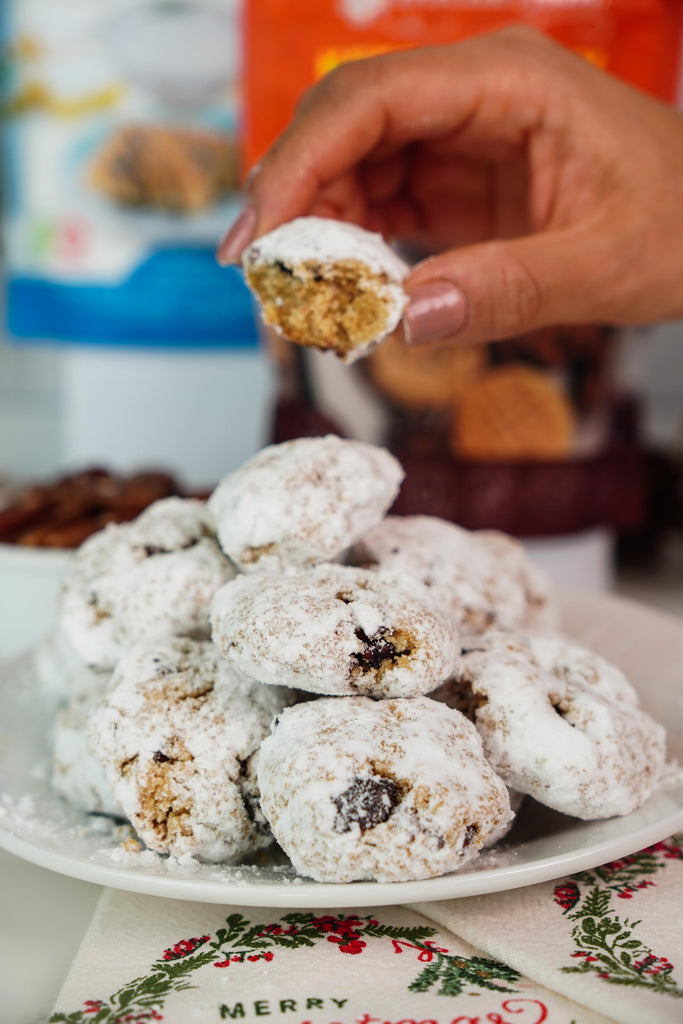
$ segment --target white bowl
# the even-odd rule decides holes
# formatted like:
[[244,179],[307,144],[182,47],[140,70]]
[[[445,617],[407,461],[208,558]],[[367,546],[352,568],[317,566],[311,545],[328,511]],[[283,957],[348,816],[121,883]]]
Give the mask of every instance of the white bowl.
[[73,554],[71,550],[25,547],[20,545],[0,544],[0,660],[12,657],[32,646],[40,640],[52,624],[58,594],[65,569]]

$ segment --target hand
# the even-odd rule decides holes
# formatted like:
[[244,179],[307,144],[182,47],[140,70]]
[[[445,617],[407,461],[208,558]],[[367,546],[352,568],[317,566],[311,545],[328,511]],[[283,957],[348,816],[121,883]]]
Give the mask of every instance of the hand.
[[411,300],[404,321],[407,341],[419,341],[456,335],[464,343],[496,340],[559,323],[641,324],[683,316],[683,119],[676,111],[614,79],[532,29],[516,27],[454,45],[397,52],[341,66],[305,94],[295,118],[247,180],[245,210],[218,250],[220,262],[232,262],[250,240],[297,216],[314,214],[345,219],[435,254],[416,265],[404,284]]

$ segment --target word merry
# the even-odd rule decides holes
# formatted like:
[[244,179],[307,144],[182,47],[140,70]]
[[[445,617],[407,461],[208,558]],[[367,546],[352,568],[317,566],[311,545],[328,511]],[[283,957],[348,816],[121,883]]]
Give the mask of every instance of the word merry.
[[[257,1000],[252,1003],[255,1016],[263,1016],[270,1015],[274,1012],[284,1013],[297,1011],[324,1008],[324,998],[309,997],[305,1000],[281,999],[278,1004],[274,1004],[272,1010],[270,1000]],[[242,1018],[246,1016],[245,1007],[242,1002],[237,1002],[231,1007],[225,1004],[220,1004],[219,1011],[221,1019],[235,1018]],[[331,998],[329,1001],[339,1008],[343,1007],[348,1000]]]

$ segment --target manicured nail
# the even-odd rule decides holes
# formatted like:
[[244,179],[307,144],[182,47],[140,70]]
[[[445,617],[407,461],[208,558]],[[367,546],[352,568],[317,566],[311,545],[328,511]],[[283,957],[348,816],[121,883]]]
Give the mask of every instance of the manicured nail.
[[251,203],[246,205],[238,217],[222,239],[216,251],[216,258],[219,264],[225,266],[238,262],[243,251],[253,239],[258,218],[256,206]]
[[445,281],[435,281],[414,287],[409,294],[409,304],[403,316],[403,325],[406,344],[415,345],[454,336],[461,331],[467,320],[467,302],[465,294],[452,284]]

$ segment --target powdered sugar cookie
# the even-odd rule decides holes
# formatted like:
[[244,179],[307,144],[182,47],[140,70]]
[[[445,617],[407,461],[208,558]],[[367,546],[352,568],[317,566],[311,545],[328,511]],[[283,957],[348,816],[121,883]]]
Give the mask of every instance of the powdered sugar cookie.
[[458,631],[467,634],[477,634],[492,628],[511,630],[547,628],[553,621],[548,587],[538,572],[531,566],[520,543],[493,530],[472,532],[437,517],[416,515],[402,517],[388,516],[364,536],[349,553],[348,561],[356,565],[412,575],[429,588],[433,598]]
[[388,882],[431,877],[455,870],[474,857],[489,834],[512,818],[507,789],[487,763],[476,731],[464,717],[425,698],[375,701],[360,697],[318,700],[289,709],[277,718],[270,736],[262,743],[257,766],[262,808],[277,839],[300,874],[325,882],[347,882],[366,879]]
[[581,648],[557,638],[536,638],[496,634],[478,639],[464,657],[449,688],[441,689],[449,705],[463,711],[475,724],[483,740],[485,752],[496,771],[511,786],[560,811],[586,820],[628,814],[647,799],[661,774],[665,756],[665,731],[639,705],[632,687],[615,666]]
[[222,481],[210,497],[208,505],[223,550],[245,572],[259,571],[278,572],[291,565],[310,565],[334,559],[382,518],[398,492],[404,473],[397,460],[385,450],[371,445],[329,435],[325,437],[305,438],[266,447]]
[[232,665],[246,676],[266,683],[281,684],[313,692],[332,695],[361,694],[377,697],[410,696],[427,692],[448,677],[460,654],[459,639],[433,604],[429,592],[411,577],[369,571],[341,565],[327,565],[271,577],[239,576],[216,594],[211,614],[213,638]]
[[135,643],[154,636],[181,635],[209,639],[209,606],[214,593],[235,574],[234,568],[222,552],[206,521],[204,502],[172,497],[154,503],[132,523],[111,525],[88,539],[77,551],[66,574],[58,604],[57,625],[80,656],[91,666],[98,669],[112,669],[120,657]]
[[55,625],[48,632],[39,642],[32,653],[33,672],[41,690],[52,697],[67,700],[77,695],[86,694],[101,687],[102,683],[110,678],[110,671],[93,669],[79,654],[61,628]]
[[348,363],[367,353],[396,328],[408,300],[401,283],[410,269],[379,236],[350,223],[311,216],[296,219],[259,238],[248,247],[242,258],[246,281],[258,299],[264,321],[284,337],[298,344],[334,351]]
[[95,689],[74,697],[57,713],[53,733],[53,749],[51,783],[54,789],[71,803],[88,813],[100,813],[122,818],[126,816],[115,798],[105,770],[90,753],[88,747],[88,718],[91,711],[103,697],[107,684],[101,682]]
[[133,649],[119,662],[105,697],[89,717],[89,749],[106,770],[115,795],[142,840],[154,851],[176,855],[190,854],[205,861],[237,860],[253,848],[268,844],[269,836],[253,812],[255,798],[249,789],[249,758],[268,731],[272,718],[293,698],[284,690],[246,682],[222,659],[213,644],[182,638],[171,638]]

